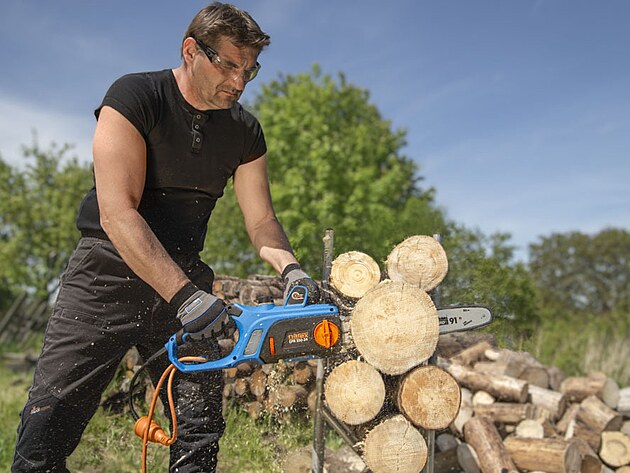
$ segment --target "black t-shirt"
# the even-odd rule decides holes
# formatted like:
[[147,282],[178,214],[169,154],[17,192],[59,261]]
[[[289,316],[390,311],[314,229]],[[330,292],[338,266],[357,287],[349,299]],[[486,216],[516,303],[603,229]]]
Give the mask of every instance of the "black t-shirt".
[[[147,151],[146,183],[138,210],[169,253],[189,253],[202,251],[209,218],[218,198],[222,196],[226,183],[239,165],[259,158],[267,151],[262,129],[258,121],[238,103],[225,110],[198,111],[186,102],[179,89],[172,71],[164,71],[131,74],[121,77],[109,89],[101,105],[95,112],[97,119],[102,106],[110,106],[127,118],[138,130],[145,139]],[[84,236],[106,236],[101,227],[95,187],[85,197],[80,207],[76,225]]]

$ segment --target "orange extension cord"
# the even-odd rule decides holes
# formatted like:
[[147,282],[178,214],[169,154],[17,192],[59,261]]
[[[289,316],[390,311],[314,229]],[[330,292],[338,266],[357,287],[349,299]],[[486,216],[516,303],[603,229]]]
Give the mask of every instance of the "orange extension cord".
[[[158,443],[165,446],[170,446],[176,441],[177,435],[177,421],[172,391],[172,386],[175,373],[177,369],[172,363],[163,373],[155,389],[148,414],[139,418],[134,425],[134,432],[143,440],[142,451],[142,473],[146,473],[147,448],[149,442]],[[154,413],[162,386],[168,376],[167,393],[172,423],[172,432],[170,438],[153,418]],[[207,358],[189,356],[180,358],[179,362],[206,362]]]

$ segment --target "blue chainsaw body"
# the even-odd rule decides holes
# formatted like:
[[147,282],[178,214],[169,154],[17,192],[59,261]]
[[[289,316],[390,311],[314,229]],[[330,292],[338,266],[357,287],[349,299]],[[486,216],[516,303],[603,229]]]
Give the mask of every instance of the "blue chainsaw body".
[[[292,289],[283,305],[276,305],[272,303],[250,306],[234,303],[227,307],[228,313],[234,322],[239,335],[238,340],[230,353],[223,358],[201,362],[181,362],[178,358],[178,341],[185,343],[187,335],[179,333],[171,336],[165,346],[170,362],[183,372],[194,372],[232,368],[244,362],[251,362],[259,364],[272,363],[282,359],[325,356],[340,345],[341,332],[338,307],[327,304],[308,304],[308,289],[303,286],[297,286]],[[330,332],[330,328],[336,329],[337,338],[328,346],[318,345],[315,332],[321,332],[322,327]]]

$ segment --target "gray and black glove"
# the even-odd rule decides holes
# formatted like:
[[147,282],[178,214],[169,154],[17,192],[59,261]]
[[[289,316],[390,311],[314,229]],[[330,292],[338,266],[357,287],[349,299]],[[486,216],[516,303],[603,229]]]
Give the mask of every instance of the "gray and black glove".
[[301,269],[300,265],[296,263],[292,263],[285,267],[282,273],[282,279],[285,285],[284,298],[285,302],[291,289],[296,286],[305,286],[308,291],[308,302],[306,303],[313,304],[318,303],[320,299],[320,292],[317,283],[312,279]]
[[183,333],[195,340],[200,340],[206,338],[216,337],[224,331],[230,320],[226,310],[226,304],[220,299],[213,295],[199,289],[192,283],[190,282],[177,292],[170,302],[172,306],[178,308],[177,317],[182,325]]

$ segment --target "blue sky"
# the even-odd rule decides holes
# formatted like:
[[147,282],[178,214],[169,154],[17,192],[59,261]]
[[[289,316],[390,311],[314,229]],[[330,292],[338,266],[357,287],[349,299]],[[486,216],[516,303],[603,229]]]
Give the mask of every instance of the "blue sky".
[[[253,97],[259,85],[285,74],[308,71],[315,62],[328,74],[344,73],[350,82],[370,91],[370,100],[395,129],[406,129],[408,143],[403,153],[418,163],[424,186],[435,186],[437,202],[451,219],[488,234],[500,231],[510,233],[520,259],[526,259],[527,245],[554,232],[580,231],[591,234],[609,226],[630,229],[630,8],[627,0],[588,1],[578,0],[389,0],[236,0],[232,2],[249,11],[272,38],[272,45],[259,57],[263,67],[257,80],[249,85],[244,97]],[[179,44],[190,19],[208,2],[163,0],[56,0],[52,3],[32,0],[3,0],[0,5],[0,156],[13,164],[21,161],[20,145],[32,143],[32,131],[36,129],[40,145],[71,142],[79,159],[89,160],[94,121],[93,112],[112,80],[128,72],[176,67],[179,63]],[[336,229],[342,239],[343,229]]]

